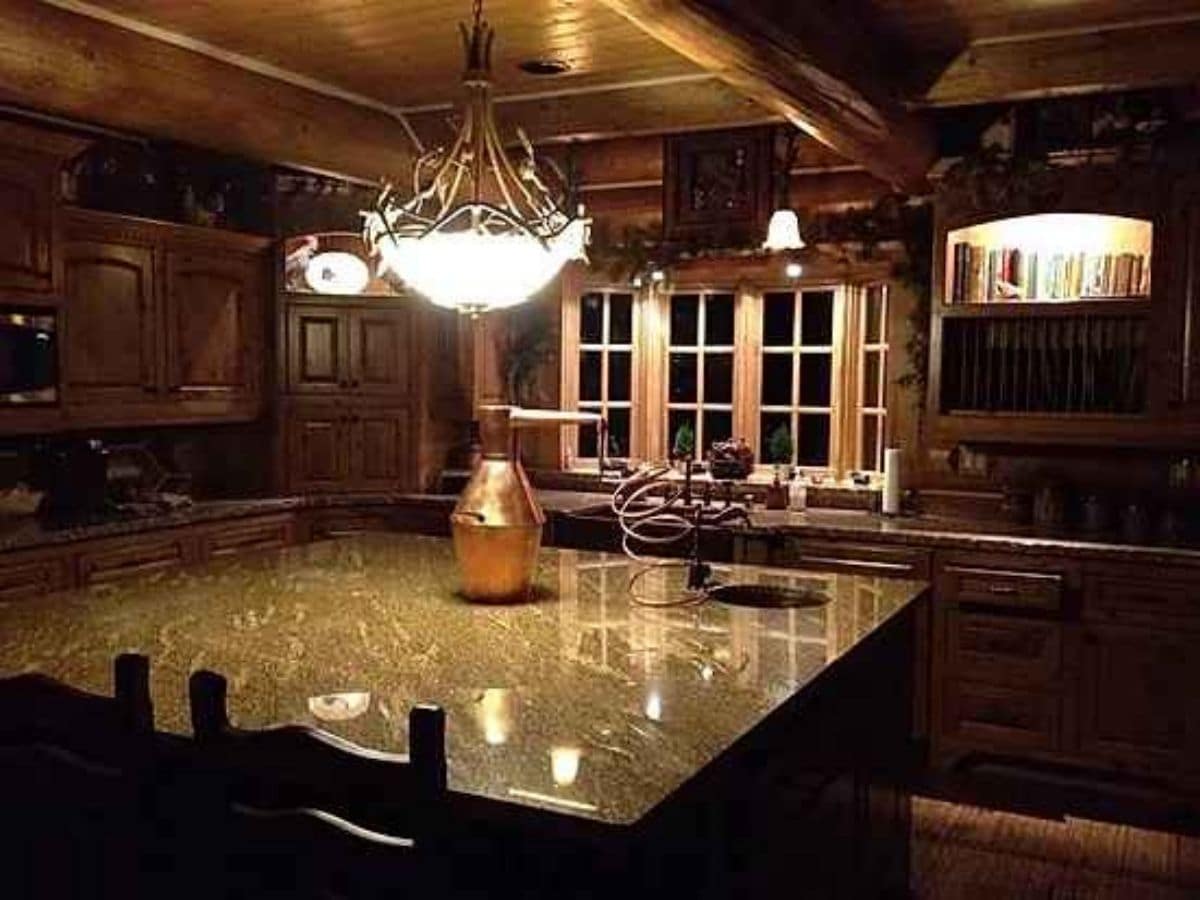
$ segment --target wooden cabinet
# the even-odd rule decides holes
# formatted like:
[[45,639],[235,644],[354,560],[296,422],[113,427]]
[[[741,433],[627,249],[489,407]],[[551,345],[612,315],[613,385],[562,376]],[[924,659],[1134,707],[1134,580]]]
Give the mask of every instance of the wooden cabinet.
[[1083,627],[1080,690],[1080,751],[1105,767],[1134,770],[1159,775],[1180,770],[1189,758],[1188,749],[1200,749],[1196,739],[1196,686],[1200,677],[1200,666],[1196,661],[1200,643],[1194,635],[1141,627],[1088,623]]
[[157,338],[158,308],[155,256],[152,246],[106,239],[102,231],[93,240],[70,236],[64,245],[63,394],[68,404],[139,403],[155,399],[160,387]]
[[287,417],[286,449],[289,487],[292,491],[309,492],[346,489],[350,480],[349,424],[347,414],[335,407],[318,409],[292,410]]
[[935,604],[931,660],[932,742],[936,762],[949,762],[971,752],[1030,753],[1051,759],[1071,748],[1073,741],[1077,656],[1069,619],[1077,613],[1083,576],[1080,564],[1067,558],[996,554],[937,552],[934,561]]
[[0,284],[4,289],[48,296],[54,289],[54,262],[52,253],[54,240],[53,221],[54,171],[43,165],[31,170],[27,161],[0,155],[0,219],[4,224],[0,231]]
[[167,572],[185,564],[291,545],[296,537],[295,516],[291,511],[221,520],[202,524],[154,530],[117,537],[84,540],[36,550],[0,553],[0,603],[80,586],[104,584],[135,576]]
[[288,313],[288,390],[298,393],[336,393],[350,388],[349,340],[347,332],[348,324],[346,311],[324,307],[293,306]]
[[166,283],[164,313],[166,328],[166,390],[190,397],[249,398],[258,392],[262,366],[265,309],[261,267],[255,259],[242,256],[219,256],[212,253],[168,250],[166,256]]
[[339,406],[293,407],[286,416],[286,439],[289,489],[298,492],[340,491],[391,491],[411,488],[410,415],[407,409],[366,407],[352,404],[349,408]]
[[65,162],[84,150],[91,141],[10,122],[0,122],[0,228],[0,287],[6,300],[21,299],[52,302],[59,291],[61,270],[58,261],[58,231],[56,209],[60,169]]
[[51,550],[9,554],[0,558],[0,602],[41,594],[68,587],[73,582],[69,560],[62,553]]
[[253,551],[282,548],[292,544],[294,536],[294,521],[291,513],[272,517],[240,520],[207,528],[200,536],[199,556],[202,561]]
[[805,537],[785,538],[773,540],[760,540],[752,537],[738,542],[735,557],[739,562],[825,571],[833,571],[872,576],[917,579],[928,579],[930,570],[930,553],[921,549],[841,541],[815,540]]
[[335,394],[347,396],[365,396],[398,400],[406,398],[410,392],[411,340],[411,313],[406,309],[294,304],[289,308],[287,329],[288,391],[299,394]]
[[63,404],[70,424],[104,426],[253,419],[261,412],[267,299],[264,239],[143,221],[80,210],[65,213],[63,261]]
[[194,538],[186,532],[171,533],[143,536],[138,540],[118,540],[104,543],[99,547],[82,552],[77,559],[78,583],[84,586],[103,583],[129,576],[147,574],[175,568],[195,560]]

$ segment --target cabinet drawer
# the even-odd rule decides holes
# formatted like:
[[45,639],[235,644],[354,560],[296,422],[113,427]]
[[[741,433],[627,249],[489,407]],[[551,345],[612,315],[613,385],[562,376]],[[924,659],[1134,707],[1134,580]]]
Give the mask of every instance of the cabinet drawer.
[[0,559],[0,601],[41,594],[69,587],[71,583],[69,560],[67,553],[56,555],[23,555]]
[[135,575],[145,574],[172,569],[185,564],[192,559],[193,538],[181,535],[166,537],[148,537],[144,539],[132,539],[128,542],[81,553],[78,558],[79,582],[84,585],[97,584]]
[[1124,576],[1092,576],[1087,579],[1084,607],[1084,618],[1103,621],[1119,621],[1155,625],[1164,623],[1164,618],[1193,620],[1191,624],[1200,627],[1200,575],[1191,582],[1154,580]]
[[1061,700],[1055,694],[963,681],[948,681],[944,688],[943,729],[946,738],[972,743],[989,750],[1013,749],[1058,750],[1060,743]]
[[930,560],[928,551],[916,549],[866,544],[858,544],[791,538],[769,552],[770,564],[783,567],[849,572],[862,575],[917,579],[928,579],[930,570]]
[[235,522],[220,526],[203,534],[201,540],[201,554],[204,559],[214,558],[258,550],[276,549],[288,546],[292,543],[292,521],[291,516],[245,522]]
[[939,592],[944,602],[963,604],[975,604],[1003,608],[1057,611],[1061,608],[1065,581],[1061,574],[1023,571],[1005,568],[947,563],[940,569]]
[[1060,677],[1062,666],[1062,627],[1055,622],[1021,619],[955,610],[946,612],[947,641],[946,646],[948,668],[952,673],[969,678],[1040,685],[1051,683]]

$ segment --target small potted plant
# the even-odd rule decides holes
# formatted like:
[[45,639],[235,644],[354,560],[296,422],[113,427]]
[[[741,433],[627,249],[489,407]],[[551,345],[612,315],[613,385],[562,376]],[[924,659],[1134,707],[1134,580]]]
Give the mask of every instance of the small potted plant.
[[789,480],[792,476],[792,470],[791,461],[793,456],[794,448],[790,428],[785,425],[780,425],[771,432],[767,442],[767,460],[774,464],[776,480]]
[[695,443],[695,434],[692,425],[685,421],[679,426],[674,435],[671,453],[671,458],[679,464],[694,459]]

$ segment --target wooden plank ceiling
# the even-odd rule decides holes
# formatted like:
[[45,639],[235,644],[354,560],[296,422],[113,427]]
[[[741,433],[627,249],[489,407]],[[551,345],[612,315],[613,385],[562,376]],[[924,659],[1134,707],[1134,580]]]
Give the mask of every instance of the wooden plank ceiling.
[[[790,119],[891,182],[909,181],[928,155],[929,136],[920,115],[905,115],[904,107],[977,103],[1074,91],[1200,82],[1200,0],[485,0],[485,15],[497,29],[494,65],[502,128],[521,125],[538,141],[665,133]],[[457,97],[463,59],[456,25],[471,15],[468,0],[80,0],[0,0],[0,100],[281,161],[374,178],[412,151],[405,133],[410,123],[422,137],[441,139],[450,105]],[[567,73],[544,78],[521,71],[518,62],[557,58],[571,66]]]

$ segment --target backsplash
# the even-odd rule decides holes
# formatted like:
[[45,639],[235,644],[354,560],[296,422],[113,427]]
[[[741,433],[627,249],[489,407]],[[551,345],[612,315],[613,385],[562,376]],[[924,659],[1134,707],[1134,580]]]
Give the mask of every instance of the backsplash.
[[68,440],[97,439],[110,446],[134,444],[145,447],[167,471],[180,477],[177,482],[188,485],[188,492],[197,499],[216,499],[265,495],[271,492],[271,468],[272,432],[268,422],[239,425],[90,431],[77,434],[48,436],[36,435],[0,439],[0,491],[30,479],[33,460],[39,446]]

